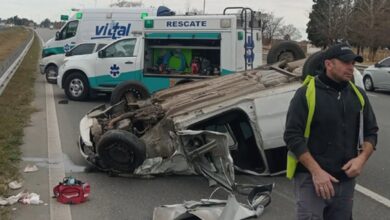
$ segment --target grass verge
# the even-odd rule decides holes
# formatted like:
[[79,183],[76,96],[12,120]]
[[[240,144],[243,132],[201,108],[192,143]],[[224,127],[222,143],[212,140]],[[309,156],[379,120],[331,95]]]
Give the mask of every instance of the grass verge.
[[11,28],[7,28],[4,30],[0,31],[0,62],[4,61],[7,57],[11,54],[30,36],[29,33],[30,33],[27,29],[20,27],[13,27]]
[[[8,182],[13,179],[20,178],[19,169],[19,163],[21,154],[19,146],[22,144],[23,135],[23,129],[28,124],[31,114],[36,110],[30,105],[34,98],[34,83],[38,70],[38,63],[40,52],[39,38],[36,36],[29,51],[24,58],[24,59],[0,97],[0,196],[5,196],[9,193],[8,188]],[[0,219],[9,219],[10,207],[0,208]]]

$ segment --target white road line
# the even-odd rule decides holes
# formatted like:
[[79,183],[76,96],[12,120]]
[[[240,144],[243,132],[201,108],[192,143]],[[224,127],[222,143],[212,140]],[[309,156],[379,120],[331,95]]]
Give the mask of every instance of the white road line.
[[[46,94],[46,101],[47,123],[47,140],[48,148],[49,170],[49,191],[52,195],[52,189],[64,178],[65,174],[63,156],[60,139],[58,123],[54,97],[53,92],[53,86],[47,83],[45,84]],[[54,199],[50,199],[50,220],[71,220],[70,206],[59,203]]]
[[356,184],[355,189],[356,190],[361,193],[365,195],[382,204],[390,208],[390,200],[368,189],[358,184]]

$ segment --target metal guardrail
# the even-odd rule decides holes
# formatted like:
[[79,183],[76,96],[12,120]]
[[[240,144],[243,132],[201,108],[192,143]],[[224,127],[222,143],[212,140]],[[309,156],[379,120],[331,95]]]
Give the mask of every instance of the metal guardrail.
[[0,63],[0,95],[1,95],[4,89],[15,72],[16,71],[27,52],[29,50],[34,39],[34,32],[30,30],[30,36],[26,41],[10,54],[7,59]]

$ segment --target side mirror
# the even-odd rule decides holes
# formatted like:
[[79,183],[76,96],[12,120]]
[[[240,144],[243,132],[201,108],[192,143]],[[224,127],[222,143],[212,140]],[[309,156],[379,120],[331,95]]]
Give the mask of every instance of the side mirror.
[[65,55],[66,57],[71,56],[72,56],[72,52],[70,51],[66,52]]
[[104,58],[106,55],[106,51],[105,50],[102,50],[98,51],[98,57],[100,58]]
[[374,66],[378,68],[382,67],[383,66],[379,63],[375,63]]
[[58,32],[57,30],[55,40],[59,40],[60,36],[59,30]]

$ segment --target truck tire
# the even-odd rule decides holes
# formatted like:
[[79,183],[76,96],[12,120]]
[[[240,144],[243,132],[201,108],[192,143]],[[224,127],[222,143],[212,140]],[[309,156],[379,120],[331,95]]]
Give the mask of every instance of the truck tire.
[[191,79],[183,79],[181,80],[177,82],[176,82],[174,86],[182,85],[188,83],[193,82],[193,80]]
[[150,95],[146,87],[139,83],[134,81],[125,81],[116,86],[114,90],[112,92],[110,100],[110,104],[113,105],[125,99],[126,99],[128,103],[133,102],[137,100],[142,100],[146,99],[150,97]]
[[45,73],[46,81],[51,84],[56,84],[57,82],[58,71],[58,67],[55,65],[50,65],[45,69]]
[[109,130],[103,135],[97,145],[97,150],[99,157],[104,165],[104,167],[110,170],[120,172],[128,172],[132,173],[135,169],[143,163],[146,158],[146,147],[144,143],[132,133],[122,130]]
[[323,51],[319,51],[309,56],[311,57],[308,57],[303,66],[302,73],[302,80],[304,80],[308,74],[309,75],[315,76],[319,74],[323,71],[324,71],[324,63],[323,65],[324,59],[324,55]]
[[82,101],[87,99],[89,95],[89,90],[90,90],[88,81],[84,74],[80,72],[73,72],[66,77],[64,86],[65,92],[65,93],[70,100],[78,101]]
[[282,41],[282,42],[275,44],[277,45],[272,46],[267,56],[267,64],[272,64],[280,61],[286,59],[290,62],[291,61],[297,60],[305,58],[305,53],[297,43],[292,41]]

